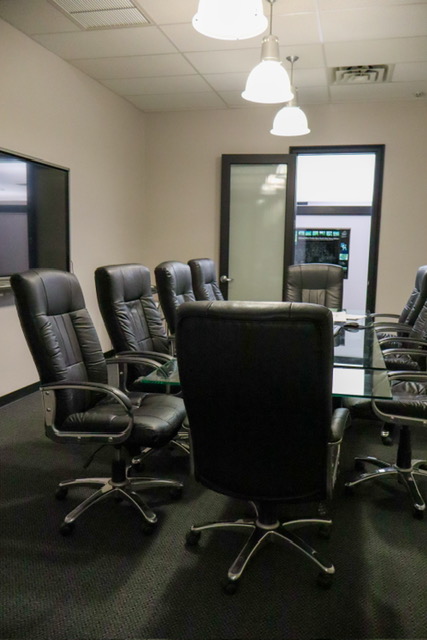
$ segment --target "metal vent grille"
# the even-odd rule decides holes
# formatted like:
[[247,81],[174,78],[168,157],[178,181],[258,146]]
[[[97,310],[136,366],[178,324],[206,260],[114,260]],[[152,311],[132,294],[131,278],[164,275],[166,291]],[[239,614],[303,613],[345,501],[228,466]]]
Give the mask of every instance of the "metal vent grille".
[[137,26],[146,25],[150,22],[142,13],[132,0],[50,0],[51,4],[57,7],[77,24],[86,30],[99,29],[106,29],[118,27]]
[[356,66],[338,67],[333,70],[333,81],[337,84],[375,84],[387,82],[390,78],[391,74],[391,66],[382,64],[380,65],[366,65]]

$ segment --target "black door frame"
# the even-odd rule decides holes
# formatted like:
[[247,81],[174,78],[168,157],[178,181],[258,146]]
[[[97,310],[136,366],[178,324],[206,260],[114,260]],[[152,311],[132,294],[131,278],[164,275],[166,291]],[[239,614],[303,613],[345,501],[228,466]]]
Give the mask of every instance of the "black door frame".
[[[285,208],[286,213],[285,220],[283,279],[282,300],[285,296],[287,267],[293,262],[294,247],[295,201],[296,169],[296,157],[292,154],[223,154],[221,166],[221,204],[219,274],[228,276],[229,272],[230,220],[230,188],[231,166],[238,164],[244,165],[265,164],[287,164],[287,174]],[[228,300],[228,283],[221,282],[220,285],[224,298]]]
[[[298,155],[329,154],[343,154],[374,153],[376,157],[375,167],[373,196],[371,212],[371,225],[370,242],[368,262],[368,281],[366,303],[366,308],[371,312],[375,312],[376,303],[377,281],[377,271],[378,263],[382,196],[385,150],[385,145],[331,145],[323,146],[294,146],[289,149],[290,154]],[[329,211],[323,211],[322,213],[332,213],[328,207]],[[322,208],[316,207],[317,211]]]

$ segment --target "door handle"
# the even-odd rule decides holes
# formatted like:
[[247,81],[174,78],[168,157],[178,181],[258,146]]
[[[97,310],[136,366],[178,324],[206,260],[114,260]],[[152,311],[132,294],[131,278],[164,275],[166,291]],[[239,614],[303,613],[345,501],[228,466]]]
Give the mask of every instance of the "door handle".
[[233,281],[233,278],[229,278],[228,276],[224,275],[223,274],[220,278],[220,282],[223,283],[228,283]]

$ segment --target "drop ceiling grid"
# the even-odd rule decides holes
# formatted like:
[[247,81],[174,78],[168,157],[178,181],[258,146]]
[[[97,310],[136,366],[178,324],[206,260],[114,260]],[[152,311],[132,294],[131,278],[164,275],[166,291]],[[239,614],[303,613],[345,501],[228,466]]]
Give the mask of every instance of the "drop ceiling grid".
[[[44,46],[120,95],[130,98],[143,110],[255,106],[241,99],[240,95],[250,69],[259,61],[261,36],[245,41],[234,42],[214,40],[200,35],[192,28],[191,19],[197,7],[197,0],[132,0],[152,24],[147,26],[88,31],[81,30],[47,0],[0,0],[0,16]],[[375,100],[381,95],[386,99],[414,99],[414,92],[425,89],[427,78],[427,0],[277,0],[274,6],[273,32],[279,37],[281,57],[287,67],[286,56],[298,55],[300,59],[295,66],[295,83],[299,88],[299,103]],[[384,90],[364,86],[340,88],[327,84],[331,67],[364,64],[395,64],[395,76]]]

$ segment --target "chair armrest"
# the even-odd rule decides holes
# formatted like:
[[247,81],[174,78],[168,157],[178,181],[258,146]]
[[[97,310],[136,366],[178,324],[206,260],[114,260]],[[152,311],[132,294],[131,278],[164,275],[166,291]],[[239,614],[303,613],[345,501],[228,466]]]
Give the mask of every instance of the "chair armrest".
[[[58,382],[41,385],[40,389],[42,396],[44,409],[46,434],[54,441],[63,442],[68,440],[74,442],[85,442],[89,441],[106,442],[112,444],[119,444],[128,438],[133,428],[133,406],[129,398],[120,390],[110,385],[92,382]],[[126,427],[116,431],[95,432],[63,430],[55,425],[56,407],[56,392],[61,390],[74,390],[91,391],[107,395],[120,405],[125,411],[128,418]]]
[[[420,395],[409,393],[394,396],[392,400],[371,400],[372,410],[379,419],[394,424],[411,426],[414,425],[421,425],[425,427],[427,423],[427,395],[421,394]],[[427,388],[427,372],[394,371],[387,374],[391,382],[409,382],[420,383]]]
[[174,356],[167,353],[158,352],[152,351],[122,351],[118,353],[117,352],[116,356],[128,356],[142,358],[147,358],[158,362],[158,364],[162,364],[169,361],[174,359]]
[[[386,353],[395,349],[404,351],[413,347],[416,350],[421,351],[427,347],[427,341],[413,338],[402,337],[404,338],[397,337],[395,338],[388,338],[383,340],[385,341],[380,341],[382,352]],[[399,343],[399,346],[397,347],[384,348],[388,343],[392,344]]]
[[366,318],[371,319],[379,317],[392,318],[398,319],[400,317],[399,314],[389,313],[371,313],[373,314],[368,314],[367,313]]
[[330,427],[329,436],[328,440],[330,444],[335,444],[341,441],[343,437],[344,431],[349,427],[351,419],[349,410],[345,408],[336,408],[333,414]]
[[367,326],[371,326],[378,332],[386,331],[397,332],[408,334],[411,332],[412,328],[406,324],[396,323],[375,323]]

